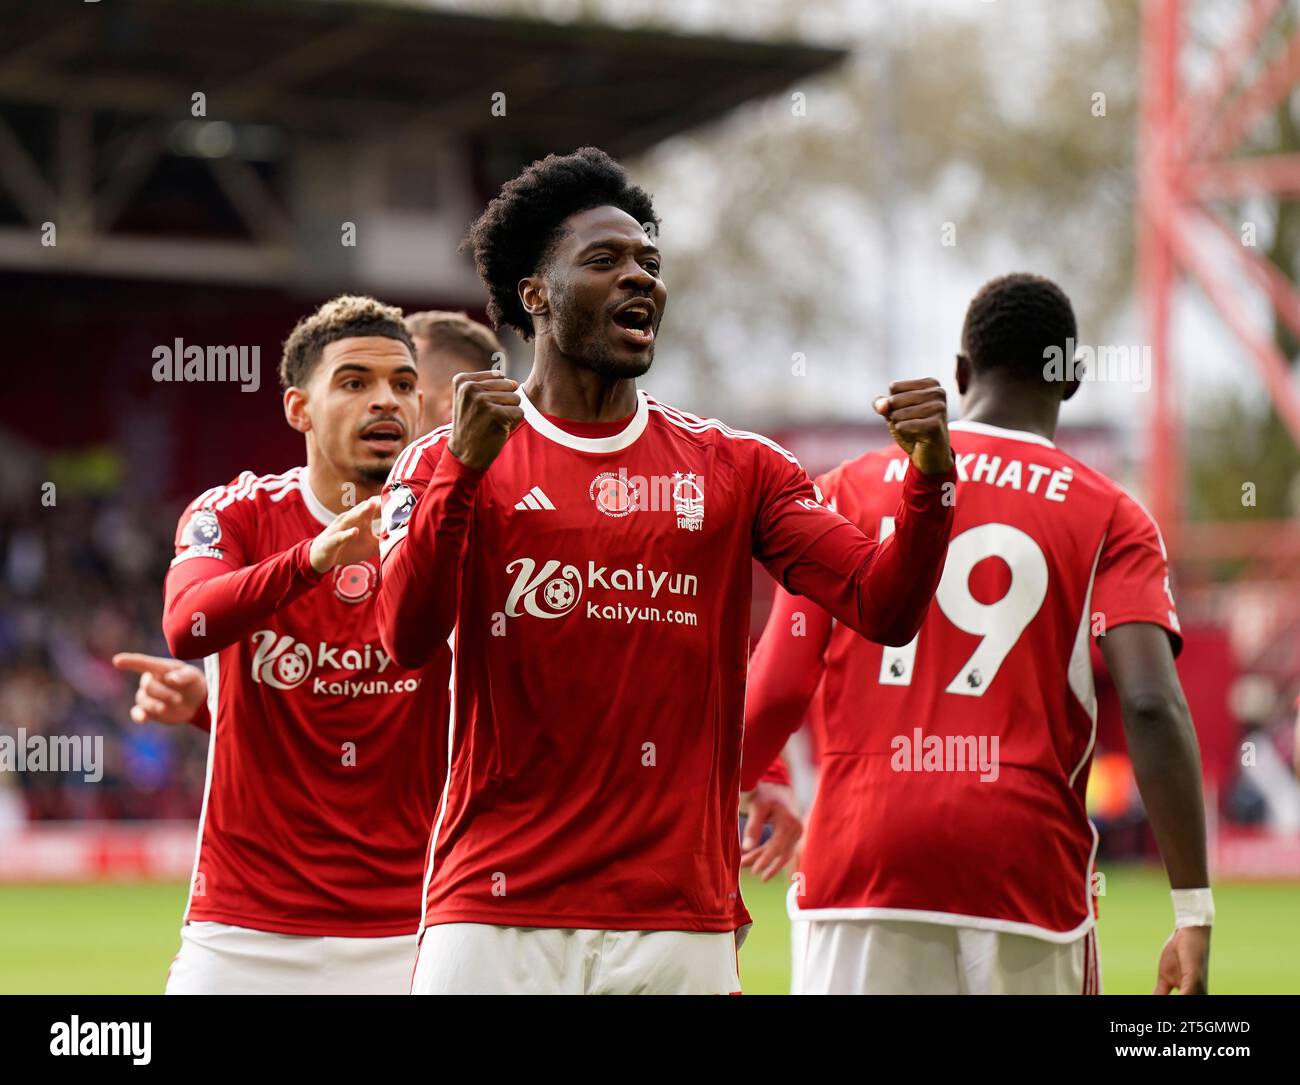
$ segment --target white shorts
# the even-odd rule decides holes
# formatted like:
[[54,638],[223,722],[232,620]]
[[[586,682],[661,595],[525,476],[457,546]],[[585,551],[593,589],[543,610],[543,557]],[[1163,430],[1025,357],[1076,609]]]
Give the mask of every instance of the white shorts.
[[416,948],[416,934],[387,937],[326,937],[293,935],[255,930],[214,922],[190,922],[182,927],[181,946],[168,973],[165,994],[406,994],[409,989]]
[[1094,930],[1070,943],[1055,943],[1019,934],[931,923],[884,920],[792,920],[792,994],[1100,994],[1101,987]]
[[637,931],[508,927],[471,923],[447,923],[428,927],[423,933],[410,992],[417,994],[735,994],[740,992],[737,961],[737,936],[731,932]]

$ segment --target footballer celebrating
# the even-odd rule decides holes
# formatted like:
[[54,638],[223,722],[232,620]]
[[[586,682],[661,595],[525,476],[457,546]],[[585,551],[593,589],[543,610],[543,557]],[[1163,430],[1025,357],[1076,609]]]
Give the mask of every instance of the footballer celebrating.
[[[424,402],[416,432],[422,434],[451,421],[454,375],[497,367],[506,354],[492,330],[460,312],[432,310],[408,314],[404,321],[415,345],[419,388]],[[141,673],[131,714],[137,722],[188,723],[209,731],[208,692],[203,670],[177,660],[136,653],[118,653],[113,663],[120,668]],[[793,849],[803,828],[783,764],[778,757],[756,786],[751,797],[750,831],[757,834],[769,824],[773,832],[766,849],[780,853]],[[427,679],[439,689],[447,688],[450,654],[439,654],[436,675],[426,668]],[[418,889],[423,873],[423,854],[408,891],[411,902],[418,902]],[[345,835],[336,844],[345,851],[355,847],[355,840]],[[428,769],[436,774],[439,788],[444,772],[440,763]],[[409,969],[399,977],[403,993],[409,985]],[[441,736],[445,731],[445,719],[431,724]],[[364,480],[361,485],[369,492],[373,484]],[[322,953],[326,948],[326,940],[321,940]]]
[[[1175,928],[1159,959],[1156,991],[1205,992],[1213,907],[1208,882],[1198,746],[1173,661],[1181,643],[1162,538],[1150,516],[1115,483],[1059,450],[1053,442],[1060,406],[1079,388],[1072,358],[1077,326],[1070,302],[1056,284],[1032,275],[1009,275],[986,284],[967,309],[956,373],[964,417],[950,428],[959,482],[955,524],[942,580],[917,637],[900,646],[869,644],[833,623],[838,616],[781,591],[755,655],[748,694],[743,775],[752,776],[779,751],[816,693],[821,772],[801,864],[789,897],[795,944],[795,993],[1098,993],[1102,988],[1095,938],[1094,860],[1098,841],[1084,804],[1098,716],[1089,649],[1095,637],[1118,689],[1134,772],[1173,887]],[[891,447],[846,463],[818,481],[839,512],[864,529],[890,533],[909,464]],[[790,635],[797,614],[803,636]]]
[[[496,365],[506,354],[492,330],[459,311],[431,310],[408,314],[403,320],[415,344],[418,376],[417,385],[422,397],[422,410],[414,435],[420,436],[452,420],[452,380],[456,373],[479,371]],[[141,674],[131,712],[133,721],[172,724],[189,723],[205,731],[211,729],[207,706],[207,688],[202,669],[172,659],[134,652],[122,652],[113,657],[114,667]],[[779,760],[773,765],[773,779],[784,779],[784,769]],[[374,484],[366,483],[368,493]]]
[[795,458],[770,440],[662,405],[634,384],[650,367],[667,300],[659,253],[647,231],[657,220],[650,199],[607,154],[589,148],[536,162],[506,186],[471,229],[470,240],[493,320],[537,341],[532,372],[521,386],[491,370],[457,378],[453,423],[412,444],[398,459],[385,491],[379,614],[383,648],[403,668],[423,666],[453,635],[453,684],[446,785],[433,826],[414,992],[729,993],[739,990],[735,947],[749,919],[739,893],[737,824],[752,555],[792,591],[810,595],[848,627],[883,643],[906,644],[916,632],[940,577],[952,518],[953,473],[942,389],[932,380],[901,382],[877,402],[909,459],[890,541],[878,542],[826,507]]
[[[164,629],[170,649],[180,659],[204,656],[211,735],[198,849],[180,949],[168,976],[167,993],[400,993],[409,988],[425,845],[442,780],[434,765],[444,758],[444,728],[430,724],[446,716],[448,649],[431,652],[421,668],[404,668],[385,652],[378,636],[376,610],[378,490],[421,415],[414,344],[399,312],[368,298],[344,296],[299,322],[285,345],[281,368],[286,419],[306,440],[306,466],[260,478],[248,472],[199,496],[182,515],[166,587]],[[158,695],[136,706],[142,715],[167,715],[195,686],[154,675]]]

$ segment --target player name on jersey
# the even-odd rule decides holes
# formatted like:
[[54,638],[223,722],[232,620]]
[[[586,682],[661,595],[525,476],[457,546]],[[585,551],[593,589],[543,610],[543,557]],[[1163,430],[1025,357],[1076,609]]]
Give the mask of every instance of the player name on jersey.
[[[958,481],[984,484],[1040,496],[1046,500],[1064,503],[1074,476],[1073,468],[1069,466],[1052,466],[987,452],[954,453]],[[902,482],[908,463],[907,459],[895,457],[884,461],[883,482]]]
[[[764,636],[755,657],[750,683],[768,692],[747,705],[747,777],[770,755],[763,734],[786,735],[799,721],[784,721],[783,674],[820,669],[810,717],[820,755],[818,797],[810,812],[800,877],[790,899],[791,915],[803,919],[896,919],[981,927],[1066,943],[1085,935],[1095,920],[1092,879],[1096,837],[1087,816],[1085,794],[1095,739],[1097,706],[1089,655],[1090,639],[1128,621],[1160,624],[1180,644],[1164,549],[1153,520],[1120,487],[1038,435],[960,421],[951,427],[957,475],[956,515],[942,578],[917,637],[903,645],[871,644],[810,611],[806,623],[819,639]],[[905,462],[889,447],[847,462],[818,481],[841,514],[865,529],[889,533]]]

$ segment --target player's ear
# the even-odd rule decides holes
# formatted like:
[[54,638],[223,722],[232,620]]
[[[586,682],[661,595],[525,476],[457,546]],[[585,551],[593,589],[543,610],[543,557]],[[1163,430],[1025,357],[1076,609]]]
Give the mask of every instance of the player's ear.
[[964,396],[967,392],[971,380],[972,368],[968,357],[959,352],[956,356],[956,364],[955,375],[959,396]]
[[[418,429],[424,417],[424,408],[426,396],[425,391],[417,385],[417,401],[414,419],[414,427]],[[417,435],[413,431],[411,440]]]
[[1086,361],[1076,356],[1074,360],[1069,379],[1063,382],[1062,402],[1069,401],[1078,390],[1086,371]]
[[305,389],[295,386],[291,386],[284,391],[283,398],[283,407],[286,420],[291,427],[300,433],[306,433],[312,429],[310,417],[307,411],[307,394]]
[[548,299],[546,286],[544,280],[541,276],[529,276],[519,281],[517,288],[521,302],[528,313],[535,317],[543,315],[548,311]]

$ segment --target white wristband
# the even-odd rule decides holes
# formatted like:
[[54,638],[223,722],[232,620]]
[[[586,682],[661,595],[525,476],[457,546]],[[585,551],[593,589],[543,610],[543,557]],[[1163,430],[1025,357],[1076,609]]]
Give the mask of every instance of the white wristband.
[[1212,927],[1215,914],[1211,888],[1177,889],[1171,891],[1175,914],[1175,929],[1190,927]]

